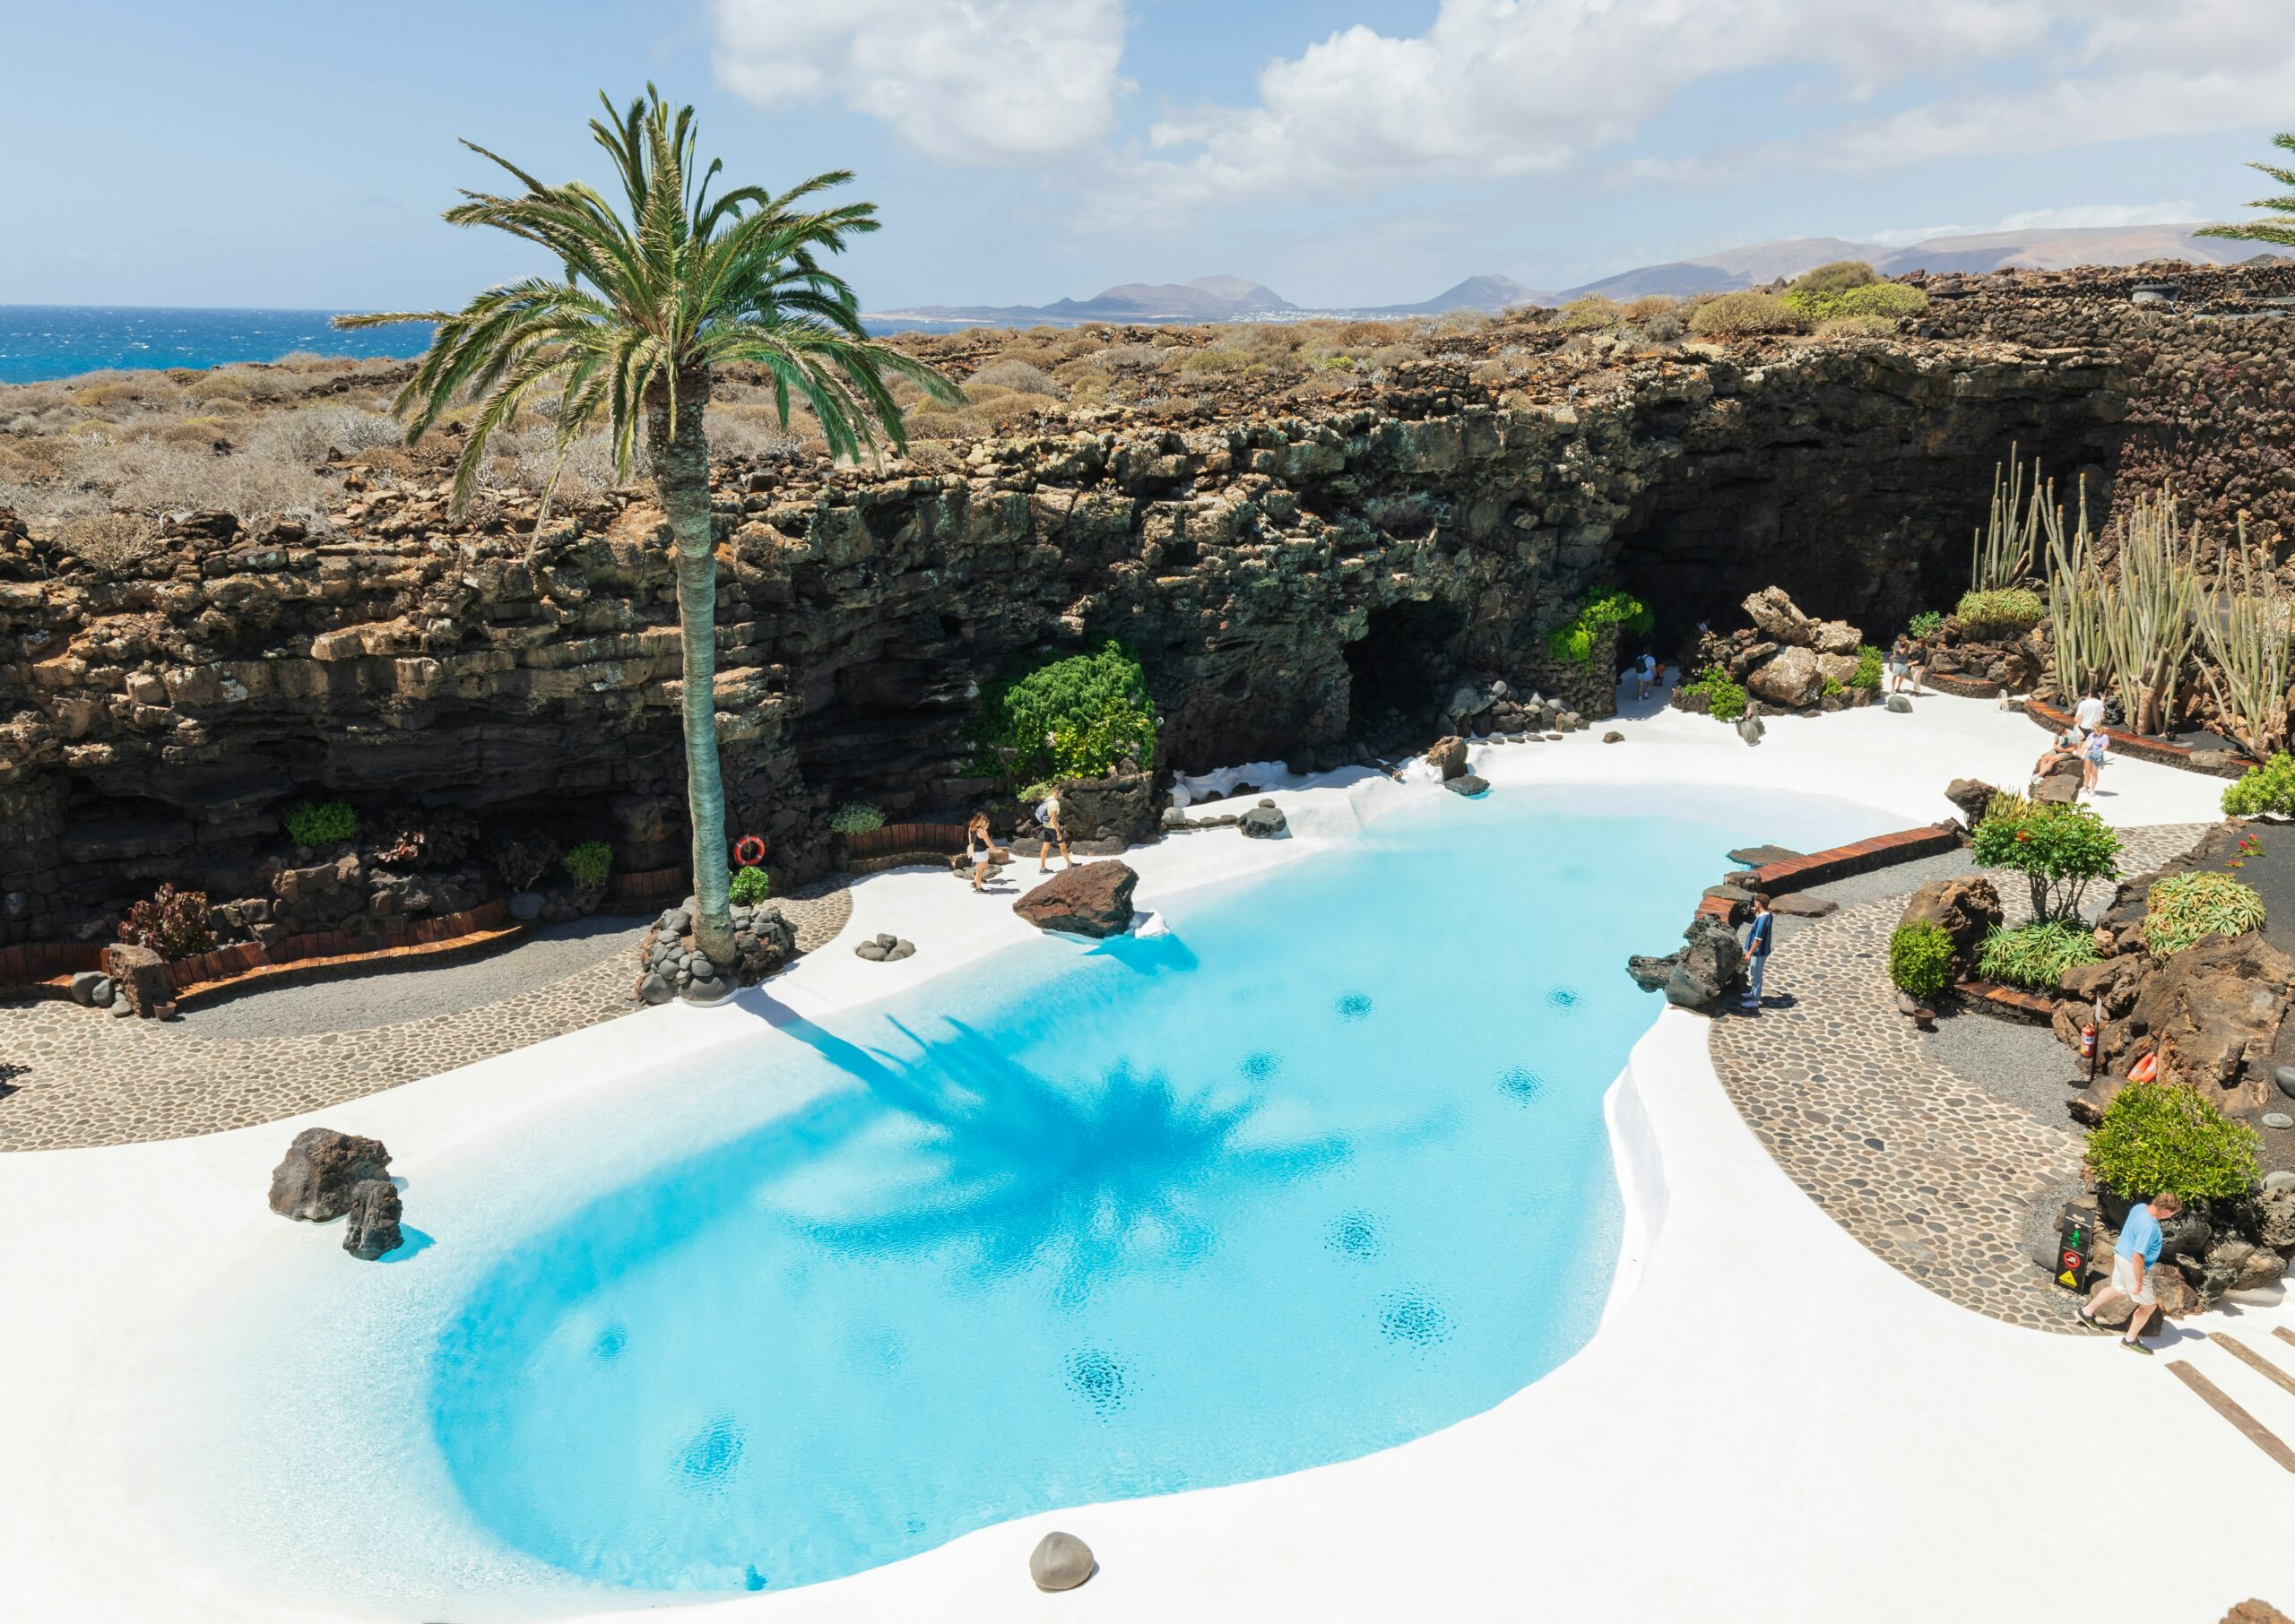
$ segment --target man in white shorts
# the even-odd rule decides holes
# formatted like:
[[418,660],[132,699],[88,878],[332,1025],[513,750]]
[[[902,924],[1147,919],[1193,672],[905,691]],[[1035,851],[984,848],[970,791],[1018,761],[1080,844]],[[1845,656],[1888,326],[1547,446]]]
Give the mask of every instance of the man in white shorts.
[[2110,1283],[2099,1289],[2076,1312],[2083,1322],[2094,1328],[2099,1307],[2114,1296],[2128,1298],[2133,1305],[2133,1310],[2121,1345],[2148,1356],[2152,1351],[2139,1341],[2141,1331],[2156,1312],[2157,1297],[2149,1274],[2158,1262],[2163,1241],[2162,1222],[2180,1213],[2180,1199],[2171,1192],[2161,1192],[2146,1204],[2131,1206],[2117,1241]]

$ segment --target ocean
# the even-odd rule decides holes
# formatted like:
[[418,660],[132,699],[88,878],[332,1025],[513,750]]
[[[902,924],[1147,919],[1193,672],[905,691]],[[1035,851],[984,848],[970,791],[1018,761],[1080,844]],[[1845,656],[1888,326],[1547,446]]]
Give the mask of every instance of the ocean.
[[[334,357],[412,357],[427,348],[431,330],[423,324],[344,332],[329,325],[333,311],[29,306],[0,306],[0,384],[32,383],[112,368],[204,368],[229,362],[273,361],[297,350]],[[897,319],[867,324],[871,331],[956,331],[963,324]]]

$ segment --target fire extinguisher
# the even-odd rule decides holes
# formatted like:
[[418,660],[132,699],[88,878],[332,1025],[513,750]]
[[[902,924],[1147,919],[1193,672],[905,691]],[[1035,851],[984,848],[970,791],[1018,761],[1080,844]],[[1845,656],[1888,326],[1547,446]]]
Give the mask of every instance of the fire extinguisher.
[[2083,1024],[2081,1030],[2079,1053],[2083,1060],[2093,1059],[2096,1050],[2097,1027],[2091,1022]]

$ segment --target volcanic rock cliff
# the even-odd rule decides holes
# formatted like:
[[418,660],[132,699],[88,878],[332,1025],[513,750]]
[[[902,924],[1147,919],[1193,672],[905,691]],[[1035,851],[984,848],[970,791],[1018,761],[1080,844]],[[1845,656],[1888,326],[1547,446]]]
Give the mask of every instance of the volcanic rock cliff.
[[[1114,634],[1139,652],[1166,722],[1159,764],[1189,769],[1342,746],[1392,726],[1429,725],[1461,676],[1495,676],[1606,711],[1609,672],[1555,666],[1543,640],[1591,588],[1623,584],[1652,603],[1669,644],[1760,586],[1780,585],[1811,613],[1881,627],[1957,592],[1995,464],[2010,443],[2107,484],[2125,451],[2130,367],[2118,343],[2028,345],[1909,334],[1903,339],[1675,349],[1561,370],[1543,394],[1497,396],[1448,362],[1401,366],[1377,388],[1313,414],[1161,425],[1133,412],[969,445],[960,471],[738,461],[718,471],[720,721],[732,828],[766,836],[778,878],[805,877],[827,863],[827,808],[862,798],[898,816],[955,808],[983,793],[959,738],[981,687],[1016,657]],[[441,488],[361,493],[316,540],[290,525],[248,531],[229,514],[176,515],[157,553],[135,571],[103,571],[0,514],[0,940],[61,940],[164,878],[226,896],[257,890],[286,806],[312,796],[577,817],[611,834],[623,868],[674,864],[684,855],[677,636],[665,526],[639,492],[618,492],[535,527],[532,497],[505,492],[475,524],[449,521]],[[2243,454],[2284,457],[2280,437]]]

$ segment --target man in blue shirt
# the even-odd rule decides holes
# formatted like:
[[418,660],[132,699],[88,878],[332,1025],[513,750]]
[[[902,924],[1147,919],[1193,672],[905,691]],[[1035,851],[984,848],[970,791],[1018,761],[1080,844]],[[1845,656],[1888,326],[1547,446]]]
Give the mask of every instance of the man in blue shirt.
[[2097,1291],[2077,1311],[2083,1322],[2096,1327],[2096,1311],[2109,1298],[2126,1297],[2135,1305],[2121,1345],[2148,1356],[2152,1352],[2137,1339],[2145,1325],[2156,1311],[2156,1297],[2150,1272],[2158,1264],[2163,1242],[2161,1222],[2180,1213],[2180,1199],[2171,1192],[2161,1192],[2146,1204],[2131,1206],[2117,1238],[2110,1282]]
[[1747,928],[1744,946],[1746,956],[1747,985],[1740,1006],[1746,1011],[1757,1011],[1760,1006],[1766,961],[1773,944],[1774,922],[1766,896],[1756,893],[1754,899],[1754,917]]

